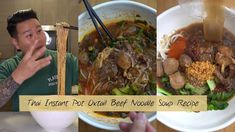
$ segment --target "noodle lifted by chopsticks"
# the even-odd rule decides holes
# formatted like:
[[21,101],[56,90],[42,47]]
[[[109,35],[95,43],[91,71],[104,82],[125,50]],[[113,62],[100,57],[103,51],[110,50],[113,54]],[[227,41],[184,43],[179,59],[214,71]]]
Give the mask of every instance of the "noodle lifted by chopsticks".
[[69,29],[63,28],[65,27],[69,27],[69,24],[65,23],[66,22],[56,23],[57,42],[57,67],[58,65],[57,74],[58,74],[57,77],[58,78],[57,93],[59,95],[65,95],[65,84],[66,68],[66,46],[67,42],[68,32]]

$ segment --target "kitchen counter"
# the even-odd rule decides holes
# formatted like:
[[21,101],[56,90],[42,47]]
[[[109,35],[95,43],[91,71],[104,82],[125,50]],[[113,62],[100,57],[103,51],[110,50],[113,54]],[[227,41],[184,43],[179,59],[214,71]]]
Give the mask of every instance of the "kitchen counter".
[[[45,132],[47,131],[42,128],[41,128],[33,118],[29,112],[0,112],[0,132]],[[63,132],[78,132],[78,120],[76,120],[73,124],[64,130]]]

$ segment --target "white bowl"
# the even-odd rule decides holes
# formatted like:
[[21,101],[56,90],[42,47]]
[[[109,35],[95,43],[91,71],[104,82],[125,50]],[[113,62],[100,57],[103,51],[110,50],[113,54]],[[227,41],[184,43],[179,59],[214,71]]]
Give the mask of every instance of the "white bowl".
[[61,132],[66,128],[72,124],[75,120],[76,119],[78,118],[77,113],[78,112],[71,112],[73,111],[65,112],[60,111],[62,112],[49,111],[32,111],[31,114],[38,124],[47,131],[50,132]]
[[[85,122],[93,126],[98,128],[107,130],[111,130],[115,131],[116,130],[120,130],[119,126],[118,125],[120,121],[130,122],[129,118],[122,119],[122,118],[109,117],[100,115],[95,113],[85,112],[79,112],[79,118],[83,120]],[[157,114],[154,112],[150,113],[146,113],[146,115],[148,119],[149,122],[151,122],[155,120],[156,120]]]
[[[106,24],[123,20],[134,20],[135,16],[135,15],[139,14],[140,15],[142,19],[146,20],[151,26],[156,27],[156,10],[150,7],[143,4],[132,1],[124,0],[121,0],[117,1],[113,1],[107,2],[94,6],[93,8],[104,23]],[[78,41],[80,42],[86,34],[91,32],[91,31],[95,30],[95,28],[87,12],[83,12],[78,18],[78,24],[79,28]]]
[[[151,25],[156,28],[156,10],[143,4],[131,1],[124,0],[120,0],[118,1],[112,1],[100,4],[94,7],[95,11],[105,24],[116,22],[123,20],[134,20],[135,17],[138,13],[141,17],[141,19],[145,20]],[[113,118],[99,115],[94,113],[80,112],[79,114],[79,118],[80,118],[87,123],[95,127],[102,128],[100,129],[115,130],[120,130],[119,126],[118,128],[118,123],[122,120],[127,120],[129,119]],[[84,35],[91,32],[91,31],[95,30],[93,24],[89,18],[90,18],[87,12],[83,12],[78,18],[79,34],[78,38],[79,42],[83,39]],[[149,121],[153,121],[156,117],[156,113],[148,113],[147,116]]]
[[[157,117],[159,121],[170,127],[179,131],[188,131],[186,132],[192,131],[196,132],[201,131],[199,132],[208,131],[216,131],[225,127],[231,124],[235,121],[235,98],[233,98],[233,99],[229,101],[229,107],[224,110],[218,111],[212,111],[196,113],[192,112],[158,112]],[[185,15],[185,10],[183,10],[179,5],[168,10],[161,14],[157,17],[157,42],[158,40],[159,42],[163,35],[166,35],[173,32],[173,31],[189,25],[195,22],[200,21],[200,19],[192,17]],[[229,30],[234,34],[235,34],[235,17],[231,17],[231,14],[235,14],[234,12],[228,9],[225,9],[225,16],[226,18],[225,23],[225,27]]]

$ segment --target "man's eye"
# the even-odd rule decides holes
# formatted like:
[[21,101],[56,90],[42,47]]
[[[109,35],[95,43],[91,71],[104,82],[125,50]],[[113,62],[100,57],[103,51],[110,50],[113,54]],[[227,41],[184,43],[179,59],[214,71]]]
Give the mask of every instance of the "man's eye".
[[32,36],[32,34],[29,34],[25,36],[28,38],[31,38]]
[[41,33],[42,31],[42,29],[38,30],[38,33]]

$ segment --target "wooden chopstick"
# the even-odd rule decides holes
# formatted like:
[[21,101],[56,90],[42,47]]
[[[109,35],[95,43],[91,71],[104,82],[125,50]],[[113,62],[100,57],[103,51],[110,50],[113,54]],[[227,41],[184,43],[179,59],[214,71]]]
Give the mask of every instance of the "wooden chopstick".
[[76,26],[70,26],[68,27],[64,26],[64,28],[73,29],[74,30],[78,30],[78,27]]
[[91,9],[88,4],[89,4],[87,0],[83,0],[83,2],[89,14],[89,16],[90,16],[93,23],[98,33],[99,37],[100,37],[103,44],[104,46],[105,44],[105,43],[104,39],[102,35],[102,33],[99,28],[96,20],[95,19],[95,18],[91,10]]
[[102,33],[98,27],[97,22],[98,20],[98,22],[101,26],[102,28],[111,40],[112,41],[114,41],[114,38],[107,28],[103,23],[99,17],[91,6],[89,2],[87,0],[83,0],[83,2],[89,14],[96,29],[102,41],[104,42],[104,40],[102,36]]
[[92,13],[101,26],[104,31],[105,31],[109,38],[110,38],[113,42],[114,38],[110,32],[101,20],[94,10],[91,6],[89,2],[86,0],[85,1],[87,2],[88,6],[92,12]]
[[[74,30],[78,30],[78,27],[77,26],[73,26],[69,25],[70,26],[62,26],[65,28]],[[57,26],[55,25],[54,25],[55,27]]]

